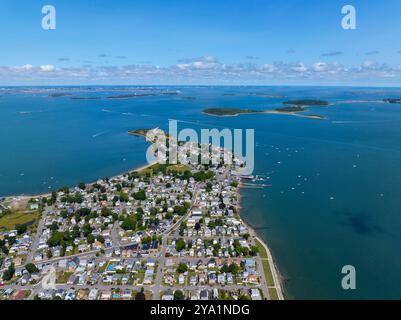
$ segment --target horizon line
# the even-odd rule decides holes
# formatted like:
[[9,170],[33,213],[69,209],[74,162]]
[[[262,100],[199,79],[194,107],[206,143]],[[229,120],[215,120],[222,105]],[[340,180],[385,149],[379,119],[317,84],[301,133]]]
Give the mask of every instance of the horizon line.
[[320,84],[50,84],[36,84],[32,85],[28,84],[6,85],[0,84],[0,88],[27,87],[83,87],[87,86],[100,87],[118,87],[116,86],[125,87],[148,87],[152,86],[157,87],[220,87],[322,87],[345,88],[392,88],[401,89],[401,86],[381,85],[344,85],[328,84],[324,85]]

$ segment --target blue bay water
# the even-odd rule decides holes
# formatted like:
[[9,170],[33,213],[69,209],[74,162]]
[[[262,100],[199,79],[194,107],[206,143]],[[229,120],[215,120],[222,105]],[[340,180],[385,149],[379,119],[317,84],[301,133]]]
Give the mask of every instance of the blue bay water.
[[[83,181],[87,182],[120,173],[144,164],[147,143],[141,139],[127,135],[127,130],[156,127],[168,128],[168,119],[179,119],[179,128],[232,128],[255,129],[255,174],[267,176],[272,187],[261,189],[242,189],[243,205],[242,216],[254,226],[270,246],[283,279],[287,297],[297,299],[314,299],[401,298],[401,143],[401,105],[382,104],[381,99],[389,97],[401,97],[401,89],[308,87],[180,87],[178,96],[153,96],[122,100],[72,100],[69,96],[53,98],[42,92],[33,94],[19,92],[0,95],[0,196],[20,194],[38,194]],[[310,108],[309,114],[324,115],[328,120],[319,120],[283,115],[264,114],[233,117],[212,117],[201,113],[207,107],[231,107],[261,109],[271,109],[280,106],[285,99],[323,98],[332,104],[326,108]],[[354,265],[357,272],[357,290],[347,292],[341,288],[341,268],[345,265]]]

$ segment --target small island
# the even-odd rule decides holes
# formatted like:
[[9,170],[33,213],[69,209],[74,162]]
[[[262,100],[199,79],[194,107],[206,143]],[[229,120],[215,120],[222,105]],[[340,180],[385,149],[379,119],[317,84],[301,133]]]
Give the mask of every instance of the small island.
[[298,105],[294,106],[290,106],[286,107],[277,108],[274,110],[278,112],[289,113],[298,112],[302,112],[306,110],[303,106],[299,106]]
[[212,108],[203,110],[203,113],[213,116],[224,117],[232,117],[247,114],[280,114],[296,116],[304,118],[315,119],[321,119],[319,120],[327,119],[323,116],[317,115],[303,115],[298,113],[303,112],[308,110],[300,105],[290,105],[292,106],[287,106],[279,108],[272,110],[254,110],[250,109],[230,108]]
[[384,99],[382,100],[386,103],[393,104],[401,104],[401,98],[386,98],[388,99]]
[[70,93],[56,92],[57,93],[52,93],[48,95],[51,98],[57,98],[71,95]]
[[102,98],[100,97],[95,96],[93,97],[83,97],[75,96],[70,98],[73,100],[99,100]]
[[306,99],[301,99],[303,100],[297,100],[287,101],[283,102],[284,105],[301,106],[327,106],[330,104],[326,101],[322,100]]
[[226,116],[237,116],[243,114],[258,114],[266,112],[262,110],[240,109],[242,108],[209,108],[203,110],[203,113],[214,116],[221,116],[219,117]]

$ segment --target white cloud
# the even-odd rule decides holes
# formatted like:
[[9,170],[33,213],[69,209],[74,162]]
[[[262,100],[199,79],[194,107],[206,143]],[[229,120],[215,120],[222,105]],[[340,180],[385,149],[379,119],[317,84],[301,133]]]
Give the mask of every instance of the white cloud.
[[341,64],[324,62],[319,61],[309,64],[300,61],[292,63],[284,62],[265,63],[259,64],[254,62],[225,64],[212,56],[205,56],[198,58],[181,60],[176,64],[169,66],[160,66],[149,64],[126,65],[59,67],[49,64],[36,67],[30,64],[12,67],[0,66],[0,83],[4,84],[11,83],[23,83],[27,81],[31,81],[39,84],[44,83],[163,83],[218,83],[255,82],[268,83],[272,81],[285,83],[286,81],[299,82],[329,81],[339,83],[343,83],[350,80],[401,80],[401,69],[400,65],[393,66],[368,60],[356,66],[345,66]]
[[306,65],[303,63],[299,62],[297,63],[291,68],[293,71],[300,72],[306,72],[308,69]]
[[185,63],[178,63],[177,67],[182,70],[200,70],[213,69],[217,69],[222,66],[221,65],[218,61],[218,60],[211,56],[204,56],[204,57],[193,59],[185,59],[180,61]]
[[55,70],[55,67],[53,65],[47,64],[48,65],[43,65],[40,67],[41,71],[46,72],[51,72]]
[[28,71],[33,69],[33,66],[30,64],[24,64],[26,65],[18,66],[14,67],[15,69],[20,70]]
[[327,64],[323,62],[317,62],[312,65],[312,69],[317,72],[322,72],[327,70]]

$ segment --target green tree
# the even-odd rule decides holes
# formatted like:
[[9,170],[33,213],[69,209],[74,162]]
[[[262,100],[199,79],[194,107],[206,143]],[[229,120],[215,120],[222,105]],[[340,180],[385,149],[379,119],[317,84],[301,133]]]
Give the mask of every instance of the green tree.
[[82,228],[82,231],[85,237],[86,237],[90,234],[92,233],[92,228],[89,223],[85,223]]
[[184,263],[180,263],[177,268],[177,272],[180,273],[184,273],[188,271],[188,266]]
[[39,272],[39,270],[36,266],[36,265],[32,263],[28,263],[25,267],[27,271],[31,274]]
[[133,198],[136,200],[146,200],[146,194],[145,190],[142,189],[137,192],[132,194]]
[[175,247],[178,252],[179,252],[186,248],[186,244],[184,240],[182,239],[178,239],[176,242]]
[[95,241],[95,237],[91,234],[89,234],[86,238],[88,243],[91,244],[93,244]]
[[27,226],[24,224],[18,224],[17,226],[16,224],[16,229],[18,234],[20,235],[24,234],[27,230]]
[[127,231],[128,230],[132,230],[133,232],[136,228],[137,222],[135,218],[135,217],[130,216],[126,218],[122,221],[121,228]]
[[180,290],[175,290],[174,295],[174,300],[184,300],[185,297],[184,296],[183,292]]
[[15,271],[15,268],[13,262],[3,274],[3,278],[2,276],[3,281],[7,281],[11,280],[14,275]]

